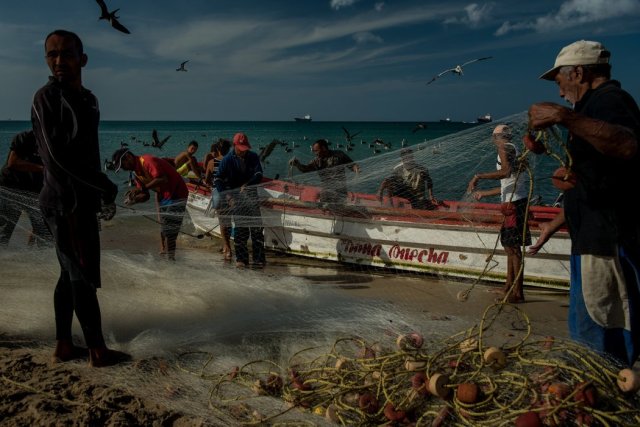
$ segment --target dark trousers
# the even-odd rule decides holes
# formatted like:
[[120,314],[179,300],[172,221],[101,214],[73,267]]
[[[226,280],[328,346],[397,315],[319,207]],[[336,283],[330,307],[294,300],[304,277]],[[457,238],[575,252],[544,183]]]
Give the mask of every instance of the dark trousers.
[[236,261],[241,262],[245,264],[249,262],[249,256],[247,244],[248,239],[251,238],[252,244],[252,261],[255,263],[265,263],[264,242],[264,238],[259,201],[257,193],[254,189],[247,189],[245,192],[235,195],[232,204],[231,202],[234,221],[234,243],[236,254]]
[[54,304],[57,340],[72,340],[72,321],[74,312],[77,317],[82,329],[86,344],[90,348],[104,347],[104,340],[102,332],[101,316],[96,289],[100,287],[100,252],[99,227],[95,212],[75,210],[75,212],[63,214],[54,210],[43,208],[42,211],[46,222],[55,240],[57,257],[60,265],[61,271],[54,294]]
[[250,236],[252,244],[252,259],[254,263],[265,263],[264,240],[263,227],[234,227],[234,238],[236,254],[236,261],[247,264],[249,261],[249,255],[247,242]]
[[[0,196],[0,244],[8,244],[18,222],[23,210],[27,213],[32,227],[32,232],[39,239],[38,242],[42,242],[51,241],[52,237],[39,210],[35,206],[31,206],[21,203],[18,199],[19,195],[10,191],[1,191]],[[33,192],[33,200],[30,198],[29,202],[37,203],[37,195]]]

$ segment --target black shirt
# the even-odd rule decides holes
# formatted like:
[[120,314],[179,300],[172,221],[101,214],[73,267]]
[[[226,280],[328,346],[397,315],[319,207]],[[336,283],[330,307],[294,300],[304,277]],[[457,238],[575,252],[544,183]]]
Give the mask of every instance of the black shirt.
[[97,98],[88,90],[83,88],[79,91],[73,90],[51,78],[49,82],[34,95],[32,110],[32,122],[41,158],[45,168],[44,177],[44,184],[40,197],[41,206],[57,209],[62,212],[68,212],[80,207],[99,212],[101,198],[106,203],[112,203],[117,194],[117,186],[111,182],[101,170],[98,136],[99,108]]
[[[573,161],[573,170],[577,176],[577,184],[574,188],[565,192],[564,204],[565,216],[572,240],[572,253],[611,256],[616,255],[619,244],[630,249],[638,247],[639,227],[640,222],[633,206],[640,192],[640,155],[636,154],[631,160],[617,159],[601,154],[587,142],[570,133],[567,146]],[[620,87],[620,83],[612,80],[601,85],[594,90],[589,90],[575,106],[575,111],[588,117],[627,127],[635,132],[636,138],[640,138],[640,110],[631,96]]]
[[[7,160],[0,173],[0,185],[5,187],[39,193],[43,184],[43,174],[39,172],[18,171],[10,168]],[[18,134],[13,138],[10,148],[10,152],[14,152],[16,156],[22,160],[37,164],[42,165],[33,131],[26,131]]]

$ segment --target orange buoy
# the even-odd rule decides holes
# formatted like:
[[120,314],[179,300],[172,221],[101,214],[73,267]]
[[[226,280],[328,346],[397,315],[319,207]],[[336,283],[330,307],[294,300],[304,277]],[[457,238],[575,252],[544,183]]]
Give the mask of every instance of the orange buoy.
[[577,385],[577,391],[573,398],[577,402],[582,402],[584,405],[592,408],[595,407],[598,401],[598,391],[592,382],[588,381],[587,382],[583,382]]
[[429,378],[427,377],[425,372],[418,372],[413,375],[411,379],[412,387],[417,392],[422,395],[426,395],[429,391],[428,388]]
[[358,402],[359,408],[363,411],[367,413],[372,414],[377,412],[379,408],[379,404],[377,399],[371,392],[366,392],[359,396]]
[[538,413],[533,411],[529,411],[518,416],[515,421],[515,427],[543,427],[543,424]]
[[552,182],[555,187],[562,191],[566,191],[575,187],[577,180],[576,176],[573,172],[569,170],[564,167],[560,167],[552,174]]
[[401,421],[405,419],[406,417],[406,412],[401,410],[397,410],[394,405],[390,402],[388,402],[385,406],[383,411],[386,418],[391,421]]
[[535,154],[540,154],[545,153],[546,149],[544,145],[538,138],[534,137],[531,133],[528,133],[523,136],[523,144],[527,149]]
[[460,402],[468,404],[472,404],[478,401],[480,390],[478,385],[472,382],[466,382],[458,385],[456,392],[456,397]]
[[554,382],[549,385],[547,389],[547,393],[554,395],[558,400],[563,400],[569,395],[571,391],[570,387],[566,383],[560,382]]

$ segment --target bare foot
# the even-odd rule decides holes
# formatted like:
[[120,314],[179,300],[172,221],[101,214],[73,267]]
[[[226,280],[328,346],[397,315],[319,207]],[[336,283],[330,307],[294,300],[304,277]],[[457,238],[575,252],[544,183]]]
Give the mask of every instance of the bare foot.
[[112,350],[105,347],[101,347],[103,348],[89,349],[89,363],[91,367],[103,367],[112,366],[121,363],[129,361],[132,359],[130,355],[126,353],[115,350]]
[[84,359],[88,358],[89,354],[88,349],[76,346],[69,340],[58,340],[56,346],[56,348],[52,356],[52,363],[60,363],[80,359]]

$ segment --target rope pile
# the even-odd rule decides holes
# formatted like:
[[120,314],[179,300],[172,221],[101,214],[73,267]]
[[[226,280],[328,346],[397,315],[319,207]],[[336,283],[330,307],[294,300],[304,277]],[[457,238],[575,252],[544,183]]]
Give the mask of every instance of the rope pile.
[[[223,373],[203,374],[215,359],[211,355],[199,370],[187,369],[212,382],[209,405],[213,410],[225,410],[243,424],[289,424],[284,415],[293,409],[312,412],[335,424],[348,425],[414,425],[418,426],[473,425],[509,426],[576,425],[611,426],[640,424],[640,402],[636,393],[640,385],[639,376],[629,369],[622,369],[616,362],[577,344],[552,337],[533,338],[527,315],[513,305],[499,303],[488,307],[479,325],[435,343],[426,344],[421,333],[413,332],[398,335],[394,342],[368,342],[358,337],[339,338],[325,354],[317,347],[305,349],[293,355],[285,367],[266,360],[253,361]],[[488,332],[507,309],[523,323],[523,336],[497,346],[490,345]],[[281,410],[272,410],[279,405],[270,405],[270,415],[253,409],[251,401],[262,398],[282,401]],[[185,354],[180,359],[187,364],[189,356]]]

